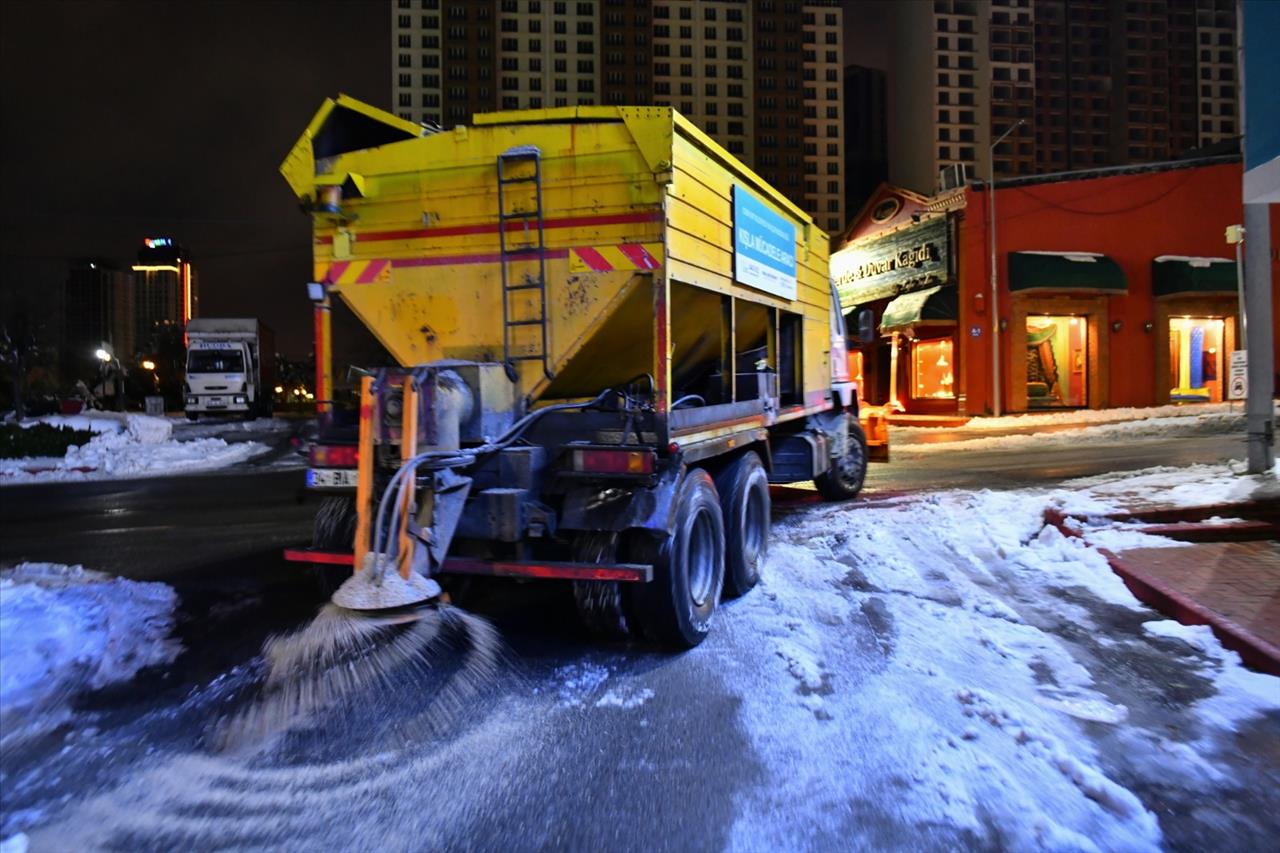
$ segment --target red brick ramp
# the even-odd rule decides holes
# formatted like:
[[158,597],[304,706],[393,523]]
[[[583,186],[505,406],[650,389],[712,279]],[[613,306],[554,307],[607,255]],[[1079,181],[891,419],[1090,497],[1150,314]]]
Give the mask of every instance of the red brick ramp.
[[1119,554],[1099,549],[1138,599],[1182,623],[1208,625],[1225,647],[1237,652],[1248,666],[1280,677],[1280,542],[1206,542],[1175,548],[1131,548]]

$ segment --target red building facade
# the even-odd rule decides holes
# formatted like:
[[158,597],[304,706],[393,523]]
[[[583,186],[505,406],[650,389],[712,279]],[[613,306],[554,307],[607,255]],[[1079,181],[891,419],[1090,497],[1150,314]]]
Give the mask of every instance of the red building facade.
[[[1001,412],[1156,405],[1226,399],[1230,352],[1240,347],[1234,247],[1225,241],[1225,229],[1243,220],[1239,158],[1219,159],[997,182],[995,194],[998,314],[991,316],[991,192],[975,184],[929,199],[886,185],[875,194],[837,243],[831,266],[851,328],[872,332],[853,358],[868,403],[890,403],[907,413],[981,415],[995,409],[992,335],[998,335]],[[1278,310],[1280,217],[1272,215],[1272,310]]]

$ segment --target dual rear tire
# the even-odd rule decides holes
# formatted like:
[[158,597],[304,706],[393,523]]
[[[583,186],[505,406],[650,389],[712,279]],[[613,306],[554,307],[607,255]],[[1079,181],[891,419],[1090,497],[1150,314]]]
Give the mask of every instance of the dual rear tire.
[[[746,452],[714,477],[698,467],[685,472],[670,509],[671,526],[664,536],[656,537],[637,532],[627,535],[622,551],[626,560],[653,565],[653,580],[645,585],[575,583],[575,599],[584,622],[597,633],[615,637],[636,629],[653,641],[676,648],[691,648],[707,637],[720,596],[742,596],[757,583],[768,546],[770,509],[767,475],[757,453]],[[602,562],[607,549],[599,548],[594,534],[583,534],[587,549],[579,549],[579,558],[589,555]]]

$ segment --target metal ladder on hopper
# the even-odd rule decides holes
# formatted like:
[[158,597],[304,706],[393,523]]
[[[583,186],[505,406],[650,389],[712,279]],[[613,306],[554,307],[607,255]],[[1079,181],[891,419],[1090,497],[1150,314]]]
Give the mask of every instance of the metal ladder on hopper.
[[[508,376],[515,382],[517,376],[516,361],[542,361],[544,375],[549,379],[554,378],[549,362],[546,310],[546,270],[543,222],[540,151],[535,145],[514,146],[497,156],[500,253],[504,335],[504,362]],[[512,355],[513,338],[517,329],[529,326],[540,326],[540,352]],[[507,186],[532,183],[534,205],[531,210],[512,212],[507,211]],[[537,316],[513,319],[511,301],[512,294],[537,290]],[[508,224],[512,222],[520,222],[523,244],[509,245]],[[509,176],[510,167],[531,162],[534,172],[516,177]],[[535,260],[537,265],[536,277],[528,268]],[[517,274],[516,265],[526,270],[523,276]]]

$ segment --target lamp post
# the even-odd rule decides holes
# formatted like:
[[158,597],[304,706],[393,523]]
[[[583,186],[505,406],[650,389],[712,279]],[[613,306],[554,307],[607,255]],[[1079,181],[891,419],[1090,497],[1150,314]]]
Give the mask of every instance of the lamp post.
[[104,345],[95,350],[95,356],[99,362],[99,380],[103,398],[107,397],[107,382],[111,381],[117,408],[122,410],[122,395],[117,387],[113,373],[113,354],[108,346]]
[[1000,361],[998,294],[998,279],[994,173],[995,169],[994,154],[996,147],[1017,128],[1025,124],[1025,120],[1019,119],[990,145],[989,154],[988,208],[989,218],[991,269],[990,291],[991,311],[993,398],[993,416],[997,417],[1001,415]]

